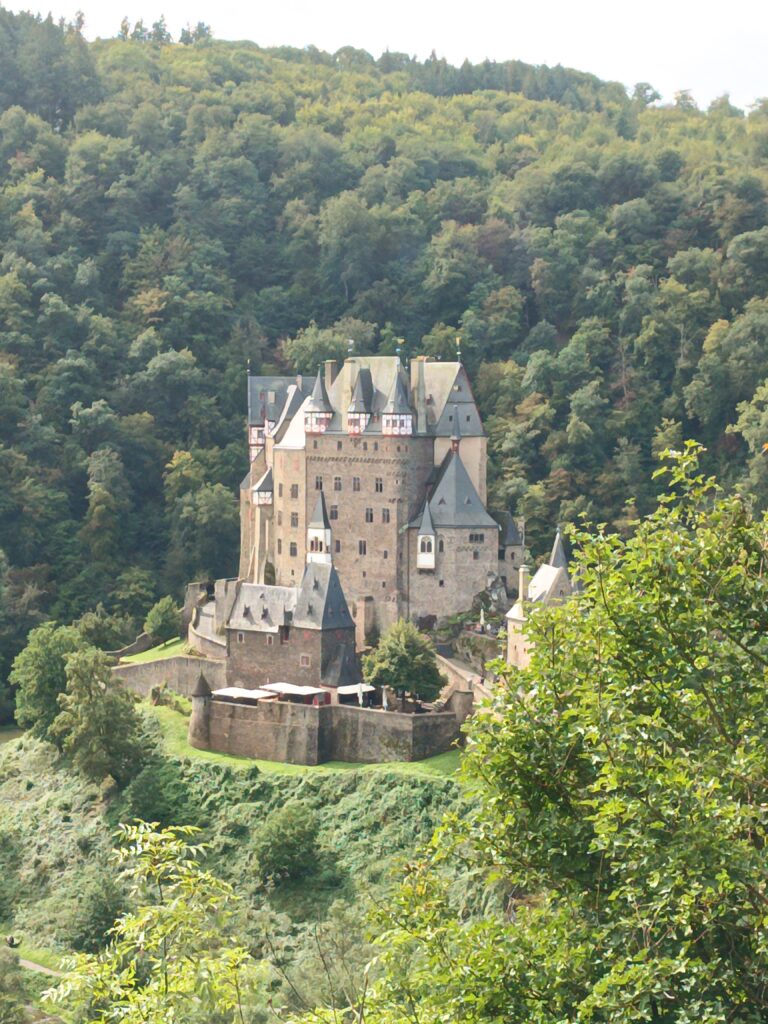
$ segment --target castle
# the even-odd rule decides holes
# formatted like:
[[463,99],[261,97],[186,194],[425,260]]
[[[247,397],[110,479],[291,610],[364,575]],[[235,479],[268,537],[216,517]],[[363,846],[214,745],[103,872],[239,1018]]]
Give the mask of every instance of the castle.
[[532,643],[527,634],[526,623],[536,609],[561,603],[574,593],[575,588],[569,572],[569,565],[559,527],[547,562],[540,565],[533,577],[529,581],[527,566],[519,566],[518,589],[518,598],[506,615],[507,643],[506,661],[516,668],[525,668],[529,666]]
[[[366,636],[386,629],[399,619],[432,620],[469,610],[476,595],[499,577],[514,582],[514,572],[523,559],[523,537],[515,522],[507,517],[503,530],[486,508],[487,441],[465,369],[460,362],[435,362],[423,357],[413,360],[407,372],[398,356],[348,357],[342,366],[327,360],[312,383],[301,378],[248,376],[248,419],[250,470],[241,486],[241,580],[256,584],[297,585],[307,561],[332,562],[339,575],[362,646]],[[317,494],[323,495],[326,519],[317,520]]]

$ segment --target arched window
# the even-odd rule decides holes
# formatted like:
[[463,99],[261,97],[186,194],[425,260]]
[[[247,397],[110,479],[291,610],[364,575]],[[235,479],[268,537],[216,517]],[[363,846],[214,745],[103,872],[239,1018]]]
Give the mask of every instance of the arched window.
[[420,539],[420,552],[427,554],[432,553],[433,548],[432,539],[429,537],[425,536]]
[[440,538],[438,542],[438,552],[440,553],[444,553],[444,542],[442,538]]

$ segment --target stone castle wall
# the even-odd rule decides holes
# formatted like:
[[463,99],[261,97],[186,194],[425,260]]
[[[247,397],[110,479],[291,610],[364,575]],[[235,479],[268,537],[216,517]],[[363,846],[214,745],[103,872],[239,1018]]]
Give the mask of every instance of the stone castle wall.
[[121,679],[130,690],[142,696],[148,696],[153,687],[165,684],[175,692],[187,697],[191,695],[201,671],[205,676],[212,690],[226,686],[226,663],[222,660],[214,661],[203,658],[178,656],[152,662],[114,666],[112,670],[113,676]]
[[[436,615],[441,618],[464,612],[471,607],[474,597],[486,589],[489,575],[496,575],[498,568],[498,531],[494,528],[457,528],[443,529],[437,528],[435,537],[436,557],[434,570],[421,571],[416,568],[418,539],[417,530],[408,530],[408,564],[410,568],[408,583],[408,616],[415,619],[425,616]],[[483,537],[482,542],[470,541],[470,535]],[[443,551],[439,550],[442,541]]]
[[[196,707],[190,726],[190,742],[196,747],[235,755],[294,764],[314,765],[329,761],[364,763],[419,760],[448,750],[459,736],[459,722],[454,712],[408,714],[340,705],[312,706],[279,701],[264,701],[255,706],[209,700],[206,712]],[[203,714],[207,715],[207,725],[203,726],[201,720]]]

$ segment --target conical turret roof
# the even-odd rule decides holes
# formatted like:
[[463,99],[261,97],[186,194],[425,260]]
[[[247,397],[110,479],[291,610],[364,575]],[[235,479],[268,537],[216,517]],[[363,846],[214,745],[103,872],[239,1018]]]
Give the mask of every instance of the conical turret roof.
[[422,513],[421,522],[418,529],[419,536],[428,535],[435,535],[435,532],[429,505],[429,501],[426,501],[423,512]]
[[319,368],[318,371],[312,393],[310,399],[305,408],[306,412],[332,412],[332,407],[329,401],[323,378],[322,372]]
[[562,537],[560,527],[558,526],[552,550],[547,564],[557,568],[568,569],[568,562]]
[[203,673],[201,672],[194,689],[192,692],[192,697],[210,697],[212,692],[208,683]]
[[356,379],[351,401],[348,412],[355,414],[370,414],[370,404],[368,395],[366,393],[367,390],[365,385],[364,372],[361,370],[358,374]]

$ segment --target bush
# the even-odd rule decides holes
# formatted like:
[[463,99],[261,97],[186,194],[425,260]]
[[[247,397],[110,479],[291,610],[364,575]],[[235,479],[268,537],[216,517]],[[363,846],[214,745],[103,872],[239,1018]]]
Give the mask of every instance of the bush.
[[181,610],[170,596],[164,596],[148,612],[144,625],[144,629],[157,643],[163,643],[180,636],[182,627]]
[[319,825],[316,813],[305,801],[293,801],[272,812],[254,835],[253,850],[261,877],[265,879],[269,878],[298,879],[305,876],[314,868],[317,858],[317,840]]

